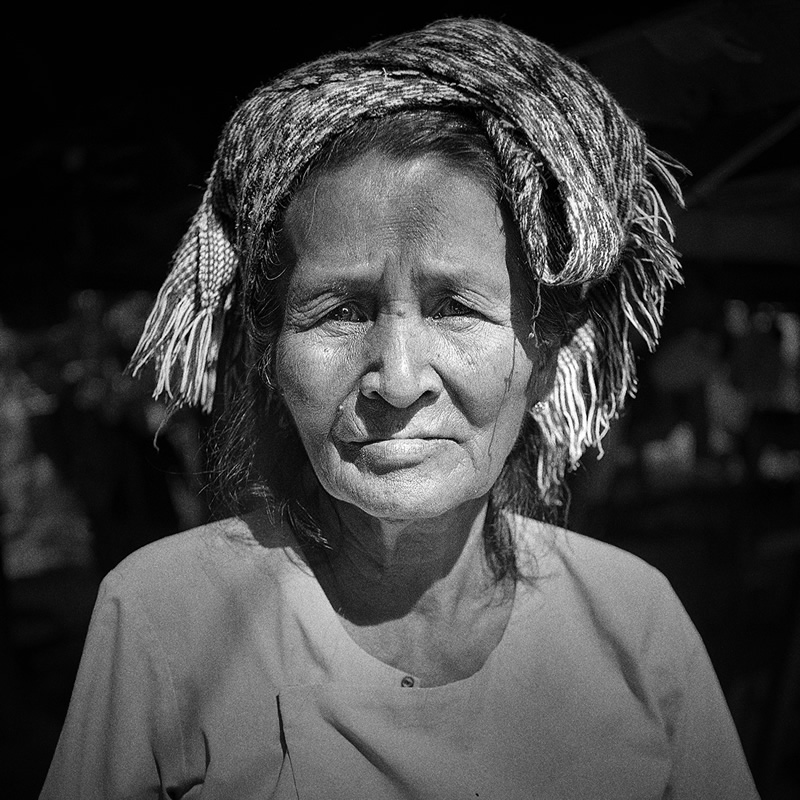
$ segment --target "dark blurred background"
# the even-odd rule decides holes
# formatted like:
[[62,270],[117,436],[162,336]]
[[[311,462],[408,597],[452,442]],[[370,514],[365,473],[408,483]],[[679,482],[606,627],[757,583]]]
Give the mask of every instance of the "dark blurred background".
[[687,283],[669,296],[662,347],[653,355],[640,352],[640,395],[607,438],[603,459],[590,452],[573,478],[570,527],[638,553],[667,574],[705,638],[764,799],[799,796],[800,546],[800,139],[800,4],[795,1],[605,4],[601,13],[576,4],[425,3],[425,11],[314,10],[270,12],[228,4],[178,18],[137,5],[82,15],[75,8],[7,24],[5,185],[10,213],[0,291],[0,533],[2,537],[2,781],[10,798],[36,798],[62,723],[99,580],[122,558],[145,543],[207,520],[201,417],[187,411],[175,416],[154,448],[153,436],[164,416],[146,381],[132,382],[123,370],[178,240],[199,201],[218,134],[237,102],[276,72],[327,51],[354,46],[449,15],[482,15],[502,19],[574,55],[596,73],[647,131],[653,145],[672,154],[692,171],[683,181],[687,209],[673,209]]

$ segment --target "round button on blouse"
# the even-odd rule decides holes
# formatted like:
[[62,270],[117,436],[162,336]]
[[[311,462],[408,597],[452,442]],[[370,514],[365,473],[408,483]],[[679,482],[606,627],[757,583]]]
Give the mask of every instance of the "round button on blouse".
[[405,688],[409,688],[414,687],[415,683],[415,679],[411,676],[407,675],[402,678],[400,683],[401,687]]

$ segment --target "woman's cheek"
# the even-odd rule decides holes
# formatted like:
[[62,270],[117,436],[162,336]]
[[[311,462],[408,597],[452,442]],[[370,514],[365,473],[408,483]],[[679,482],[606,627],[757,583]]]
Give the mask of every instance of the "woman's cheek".
[[307,439],[321,437],[333,424],[339,406],[344,400],[351,388],[353,382],[345,347],[321,344],[312,333],[296,333],[285,337],[278,347],[276,370],[280,390],[301,435],[308,447],[311,443]]
[[534,368],[530,358],[514,335],[503,328],[488,331],[479,339],[473,340],[471,348],[461,347],[461,368],[458,372],[458,383],[465,389],[459,393],[465,403],[469,404],[472,418],[477,422],[485,422],[494,419],[502,408],[516,403],[523,407],[527,404],[528,386]]
[[277,375],[281,388],[285,395],[292,395],[304,401],[319,400],[319,387],[325,384],[328,379],[327,373],[330,369],[331,355],[329,349],[316,344],[305,332],[295,334],[287,334],[283,340],[279,342],[277,357]]

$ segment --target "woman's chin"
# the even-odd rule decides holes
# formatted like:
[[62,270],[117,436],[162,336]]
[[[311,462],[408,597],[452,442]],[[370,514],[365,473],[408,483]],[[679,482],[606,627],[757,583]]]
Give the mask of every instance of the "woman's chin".
[[414,468],[397,468],[387,472],[360,474],[356,480],[332,483],[322,480],[323,486],[331,497],[359,509],[367,515],[376,519],[397,521],[430,519],[442,516],[486,494],[488,489],[477,482],[461,480],[456,474],[446,478],[421,477]]

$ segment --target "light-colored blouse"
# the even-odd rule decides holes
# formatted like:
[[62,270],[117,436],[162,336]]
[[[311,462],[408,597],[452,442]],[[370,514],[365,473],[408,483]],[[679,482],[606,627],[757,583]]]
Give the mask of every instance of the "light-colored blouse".
[[216,523],[158,541],[133,554],[107,576],[100,589],[69,711],[40,800],[119,800],[131,798],[380,800],[492,798],[496,800],[648,800],[748,800],[757,796],[731,717],[703,644],[665,577],[636,557],[605,544],[528,520],[515,519],[518,539],[536,558],[538,578],[518,584],[508,628],[482,668],[471,677],[438,687],[420,687],[419,680],[370,656],[349,637],[290,534],[273,529],[262,518]]

